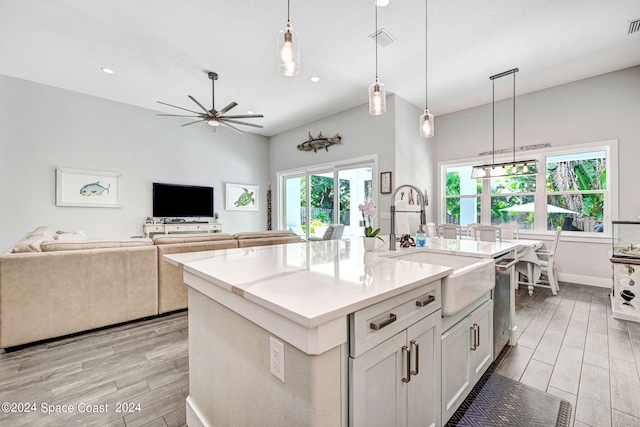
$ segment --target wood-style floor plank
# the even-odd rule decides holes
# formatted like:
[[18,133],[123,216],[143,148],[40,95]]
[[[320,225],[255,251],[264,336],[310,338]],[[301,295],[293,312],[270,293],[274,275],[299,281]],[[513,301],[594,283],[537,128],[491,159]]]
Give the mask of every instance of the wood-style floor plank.
[[[90,427],[172,426],[179,427],[186,425],[185,401],[188,391],[188,323],[186,311],[170,315],[91,332],[0,354],[0,401],[37,402],[37,412],[24,414],[0,413],[0,426],[25,427],[75,426]],[[42,403],[46,405],[73,405],[75,412],[45,414],[39,409]],[[123,402],[140,403],[140,410],[130,413],[116,412],[116,405]],[[96,405],[108,408],[105,413],[79,413],[79,405]]]

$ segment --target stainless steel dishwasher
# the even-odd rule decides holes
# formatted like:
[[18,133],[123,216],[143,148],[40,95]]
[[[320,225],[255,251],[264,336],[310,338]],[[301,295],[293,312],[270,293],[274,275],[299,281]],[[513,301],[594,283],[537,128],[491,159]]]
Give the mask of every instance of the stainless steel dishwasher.
[[496,270],[495,281],[495,286],[492,292],[493,306],[493,327],[494,361],[498,356],[510,339],[511,319],[511,284],[512,280],[515,276],[515,266],[518,261],[510,253],[495,259]]

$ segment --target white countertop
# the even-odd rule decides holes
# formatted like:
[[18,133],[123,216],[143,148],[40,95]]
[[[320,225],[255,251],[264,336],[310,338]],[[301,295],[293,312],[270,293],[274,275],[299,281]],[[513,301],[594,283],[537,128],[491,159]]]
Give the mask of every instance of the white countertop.
[[389,298],[451,274],[453,268],[389,258],[386,251],[365,253],[361,238],[312,242],[165,255],[165,259],[174,264],[183,267],[185,271],[242,297],[308,328],[312,328]]
[[379,248],[372,252],[365,252],[361,236],[349,239],[311,242],[164,255],[167,261],[184,269],[185,281],[190,287],[277,335],[308,354],[319,354],[346,341],[346,315],[452,274],[453,268],[393,258],[417,251],[431,251],[469,257],[494,258],[528,244],[523,241],[515,242],[492,243],[469,240],[453,240],[429,237],[425,248],[400,248],[396,251],[389,251],[387,243],[379,242]]

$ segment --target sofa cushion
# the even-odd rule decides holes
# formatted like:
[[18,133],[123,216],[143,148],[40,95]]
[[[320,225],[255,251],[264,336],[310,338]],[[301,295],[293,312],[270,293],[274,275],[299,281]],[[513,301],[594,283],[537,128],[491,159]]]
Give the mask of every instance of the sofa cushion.
[[26,237],[31,237],[38,236],[43,237],[50,240],[58,238],[56,232],[52,229],[46,226],[41,226],[39,227],[38,227],[33,231],[29,233]]
[[63,232],[59,231],[58,230],[56,239],[60,241],[80,241],[89,240],[84,232],[85,231],[79,231]]
[[265,238],[284,237],[289,237],[298,236],[293,231],[281,230],[270,230],[266,231],[244,232],[236,233],[232,236],[238,240],[251,239]]
[[158,245],[163,244],[190,243],[195,242],[217,241],[222,240],[232,240],[233,236],[228,233],[201,233],[197,234],[164,234],[154,235],[152,239],[154,244]]
[[36,252],[42,252],[41,243],[49,239],[40,235],[34,235],[29,237],[29,234],[28,236],[19,241],[13,246],[12,251],[13,253]]
[[43,252],[96,249],[144,246],[153,246],[153,240],[146,238],[133,238],[131,239],[96,239],[81,241],[70,241],[48,240],[42,242],[40,246]]

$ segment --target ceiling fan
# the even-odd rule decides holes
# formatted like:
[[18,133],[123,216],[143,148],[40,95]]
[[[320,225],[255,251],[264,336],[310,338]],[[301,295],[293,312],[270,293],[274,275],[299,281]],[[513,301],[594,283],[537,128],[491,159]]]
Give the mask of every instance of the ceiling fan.
[[235,119],[252,118],[260,118],[265,117],[261,114],[225,115],[230,110],[236,106],[237,102],[232,102],[220,110],[215,110],[215,97],[214,86],[215,82],[218,78],[218,74],[214,72],[207,72],[208,76],[212,81],[212,108],[209,110],[206,108],[192,96],[188,95],[189,98],[203,110],[203,112],[195,111],[159,101],[158,103],[194,113],[196,115],[157,114],[160,116],[183,117],[195,118],[200,119],[192,122],[181,125],[181,127],[190,125],[201,122],[205,122],[213,127],[214,132],[218,126],[223,125],[241,134],[244,133],[230,123],[259,128],[264,126],[237,120]]

